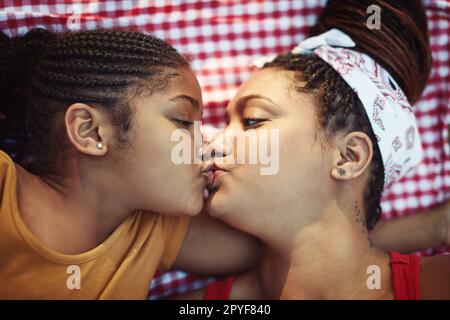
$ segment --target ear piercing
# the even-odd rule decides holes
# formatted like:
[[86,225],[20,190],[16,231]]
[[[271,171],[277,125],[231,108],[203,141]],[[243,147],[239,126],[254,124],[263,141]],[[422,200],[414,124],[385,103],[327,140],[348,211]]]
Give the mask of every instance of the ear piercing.
[[345,176],[346,174],[346,170],[341,168],[340,167],[337,171],[337,173],[341,176]]
[[97,145],[97,147],[99,150],[103,149],[103,145],[100,141]]

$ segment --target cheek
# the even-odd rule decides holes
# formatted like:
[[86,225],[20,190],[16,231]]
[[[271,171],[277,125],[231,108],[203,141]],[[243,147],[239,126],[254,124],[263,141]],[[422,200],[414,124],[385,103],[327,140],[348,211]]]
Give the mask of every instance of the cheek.
[[172,154],[176,147],[181,145],[180,141],[190,140],[189,135],[186,135],[181,138],[177,135],[173,135],[177,128],[169,121],[165,117],[160,117],[152,121],[142,122],[139,126],[136,134],[135,145],[136,155],[140,162],[150,166],[158,172],[164,173],[162,172],[174,170],[176,171],[189,166],[185,165],[177,165],[179,157],[173,159],[173,155],[178,155],[178,153]]
[[[223,184],[223,188],[219,190],[221,194],[237,201],[244,201],[249,198],[257,200],[255,206],[259,205],[267,207],[271,205],[274,201],[293,201],[305,189],[311,190],[311,186],[318,184],[323,181],[323,174],[325,170],[325,166],[321,159],[322,155],[320,149],[320,145],[312,140],[310,132],[295,127],[284,126],[280,131],[278,143],[278,156],[271,155],[272,164],[268,165],[263,164],[253,165],[249,164],[241,165],[234,170],[230,179]],[[263,175],[262,170],[269,167],[278,168],[273,174]]]
[[[165,119],[160,119],[158,124],[143,124],[138,128],[133,146],[134,148],[134,161],[138,167],[142,168],[144,172],[148,172],[148,175],[143,174],[139,179],[146,177],[151,179],[153,183],[161,185],[167,185],[172,189],[172,193],[176,193],[182,190],[191,190],[193,187],[193,180],[199,176],[199,169],[201,164],[196,165],[192,163],[194,158],[190,159],[191,164],[179,163],[179,157],[173,157],[180,154],[175,151],[177,146],[181,146],[180,140],[172,141],[172,134],[176,128],[169,122]],[[193,146],[190,135],[185,135],[182,141],[189,141],[190,145]],[[193,154],[193,147],[191,150],[187,150],[187,154]],[[194,187],[198,189],[198,183]]]
[[282,181],[279,185],[280,192],[284,192],[286,197],[291,199],[302,198],[306,200],[313,196],[321,196],[326,195],[328,191],[327,184],[330,180],[331,162],[330,155],[324,150],[319,137],[315,138],[313,130],[301,132],[297,129],[288,139],[281,143],[280,152],[281,156],[280,165],[280,169]]
[[165,123],[163,118],[156,115],[151,114],[149,115],[144,115],[137,119],[135,128],[134,147],[137,157],[143,161],[151,161],[154,163],[166,158],[165,155],[170,145],[170,133]]

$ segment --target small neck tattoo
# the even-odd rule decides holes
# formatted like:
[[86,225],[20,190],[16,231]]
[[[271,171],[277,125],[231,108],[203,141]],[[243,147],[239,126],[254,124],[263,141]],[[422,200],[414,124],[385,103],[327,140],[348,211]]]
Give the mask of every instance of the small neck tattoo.
[[373,248],[374,246],[373,242],[369,234],[367,229],[366,220],[361,211],[359,207],[358,201],[355,202],[355,207],[354,207],[356,215],[355,217],[355,221],[360,225],[361,229],[360,229],[362,234],[364,234],[367,238],[369,246],[369,248]]

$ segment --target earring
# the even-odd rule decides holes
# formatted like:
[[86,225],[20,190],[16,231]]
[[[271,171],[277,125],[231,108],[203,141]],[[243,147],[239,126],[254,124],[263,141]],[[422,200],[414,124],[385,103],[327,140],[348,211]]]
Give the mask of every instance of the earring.
[[345,170],[341,168],[340,167],[337,171],[340,176],[345,176],[346,174],[346,170]]
[[101,150],[102,148],[103,150],[103,145],[100,141],[97,145],[97,148]]

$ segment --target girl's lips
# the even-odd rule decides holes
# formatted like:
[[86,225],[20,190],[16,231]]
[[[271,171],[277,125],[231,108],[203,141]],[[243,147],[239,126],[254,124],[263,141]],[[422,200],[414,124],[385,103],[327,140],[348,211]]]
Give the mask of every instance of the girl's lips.
[[214,180],[214,172],[212,171],[207,171],[202,173],[203,177],[204,175],[205,181],[206,188],[210,188],[208,187],[213,184]]

